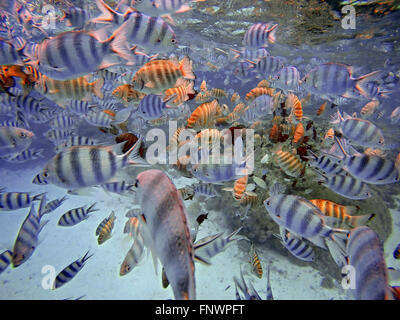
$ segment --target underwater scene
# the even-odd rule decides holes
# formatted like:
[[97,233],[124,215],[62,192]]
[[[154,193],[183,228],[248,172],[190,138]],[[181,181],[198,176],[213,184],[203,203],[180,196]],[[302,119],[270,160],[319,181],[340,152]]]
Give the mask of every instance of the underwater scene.
[[104,299],[145,300],[399,300],[400,292],[400,1],[247,0],[69,0],[26,1],[0,0],[0,300],[100,300]]

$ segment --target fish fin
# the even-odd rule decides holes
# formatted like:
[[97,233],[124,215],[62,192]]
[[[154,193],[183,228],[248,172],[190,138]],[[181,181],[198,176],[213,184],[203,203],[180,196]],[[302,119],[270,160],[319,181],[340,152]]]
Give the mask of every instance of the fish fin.
[[149,165],[146,160],[141,157],[139,153],[142,141],[143,141],[143,137],[140,137],[132,148],[126,152],[123,156],[129,157],[128,163],[131,165],[136,165],[147,166]]
[[83,257],[82,257],[80,261],[81,263],[85,263],[88,259],[94,255],[95,254],[92,254],[88,256],[90,250],[89,249]]
[[170,14],[165,14],[167,15],[162,15],[161,18],[163,18],[165,21],[173,26],[176,26],[176,24],[174,20],[171,16]]
[[355,87],[359,92],[362,95],[367,98],[369,98],[369,96],[367,93],[365,88],[364,87],[368,82],[374,80],[381,72],[382,71],[378,70],[362,76],[356,79],[356,83]]
[[275,25],[271,27],[268,31],[268,40],[270,43],[274,43],[276,40],[275,34],[277,30],[278,24],[275,24]]
[[174,12],[177,13],[182,13],[192,10],[192,9],[188,4],[184,4],[176,11]]
[[347,264],[345,252],[331,239],[329,238],[326,239],[326,244],[331,255],[331,256],[335,262],[339,267],[342,267]]
[[96,202],[94,203],[87,209],[87,213],[98,211],[100,210],[98,209],[93,209],[96,204]]
[[194,260],[197,262],[199,262],[205,265],[211,265],[211,262],[205,258],[200,256],[196,254],[194,256]]
[[99,79],[92,83],[91,82],[92,88],[93,94],[94,94],[101,99],[105,98],[104,97],[104,95],[102,91],[101,90],[104,84],[104,78],[99,78]]
[[179,67],[181,71],[184,78],[192,80],[196,80],[194,79],[196,78],[192,71],[192,61],[188,58],[190,57],[185,56],[179,63]]
[[365,214],[367,215],[353,216],[352,215],[351,222],[350,226],[354,228],[361,226],[365,226],[375,215],[376,214]]
[[105,3],[101,0],[96,0],[96,4],[98,8],[102,13],[101,15],[95,18],[89,20],[90,23],[108,23],[113,21],[114,17],[115,16],[119,14],[116,12]]

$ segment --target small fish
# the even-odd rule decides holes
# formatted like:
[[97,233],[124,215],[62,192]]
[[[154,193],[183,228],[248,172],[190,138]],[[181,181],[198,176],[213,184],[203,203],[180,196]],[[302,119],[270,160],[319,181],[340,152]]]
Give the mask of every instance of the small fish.
[[145,249],[144,242],[142,235],[138,233],[135,238],[133,243],[131,247],[127,253],[123,262],[121,265],[120,270],[120,276],[123,276],[127,274],[132,271],[135,266],[140,262],[142,257],[143,257],[144,249]]
[[198,195],[203,196],[207,198],[212,198],[219,195],[219,194],[213,185],[209,183],[199,183],[191,185],[191,187],[197,196]]
[[296,67],[290,66],[286,67],[284,67],[272,78],[270,83],[271,87],[278,88],[289,91],[295,91],[295,92],[300,90],[300,74]]
[[46,214],[51,212],[55,210],[63,204],[65,200],[69,199],[67,198],[69,197],[65,196],[60,199],[56,199],[51,201],[47,203],[45,207],[44,206],[43,214]]
[[253,208],[259,206],[261,202],[261,200],[259,196],[255,193],[254,193],[247,191],[246,191],[243,196],[240,200],[240,204],[241,206]]
[[316,113],[317,116],[321,116],[324,112],[326,108],[327,102],[324,102],[318,109]]
[[275,34],[277,30],[278,24],[274,24],[270,22],[266,23],[258,23],[254,24],[247,30],[245,34],[242,42],[245,47],[249,49],[257,49],[261,47],[265,47],[268,43],[268,42],[273,43],[275,42]]
[[250,102],[262,95],[274,96],[275,90],[276,89],[270,88],[261,87],[257,87],[252,89],[246,94],[245,99],[246,100]]
[[343,117],[338,109],[336,116],[331,123],[337,125],[343,135],[350,140],[353,144],[365,147],[370,147],[377,148],[384,146],[384,137],[382,131],[376,126],[371,122],[367,120],[349,116],[348,114],[344,113]]
[[16,163],[24,163],[24,162],[36,160],[40,158],[44,158],[42,154],[44,150],[42,149],[35,150],[31,149],[27,149],[18,154],[13,157],[8,158],[4,158],[7,162]]
[[297,121],[301,121],[303,118],[303,109],[300,101],[297,96],[292,93],[289,93],[285,102],[285,107],[290,110],[291,110],[291,117],[293,117],[294,116]]
[[305,166],[302,162],[300,158],[296,155],[292,153],[286,151],[282,151],[280,146],[280,149],[273,153],[275,154],[274,158],[278,166],[288,175],[294,177],[299,177],[303,175],[305,171]]
[[205,80],[202,80],[200,87],[200,90],[203,92],[208,91],[207,89],[207,85]]
[[12,253],[10,250],[6,250],[0,254],[0,274],[5,271],[10,264],[12,260]]
[[365,105],[364,105],[360,111],[361,116],[364,118],[370,117],[377,109],[379,106],[380,105],[379,100],[372,100]]
[[53,289],[55,289],[59,288],[64,285],[75,277],[79,271],[81,271],[86,262],[89,258],[93,256],[93,254],[88,256],[89,252],[89,250],[82,258],[75,261],[62,270],[56,277],[53,284]]
[[92,110],[88,112],[88,113],[84,115],[84,119],[90,124],[94,126],[99,127],[111,128],[111,126],[114,120],[115,114],[114,112],[107,110]]
[[134,186],[135,185],[126,183],[126,181],[123,181],[119,182],[112,182],[101,184],[101,186],[104,190],[118,194],[122,194],[133,191]]
[[400,106],[399,106],[393,110],[390,116],[390,119],[392,124],[396,124],[400,122]]
[[15,156],[20,153],[29,148],[32,142],[34,135],[34,133],[23,128],[16,127],[0,126],[0,157],[10,156],[13,155]]
[[3,211],[11,211],[29,207],[33,201],[37,201],[41,200],[44,194],[44,193],[39,194],[34,196],[32,196],[28,193],[24,192],[1,192],[0,195],[0,212]]
[[293,141],[292,139],[293,144],[296,144],[301,143],[304,137],[304,127],[302,123],[300,122],[298,122],[295,128],[295,130],[293,136]]
[[[301,82],[302,87],[306,90],[316,95],[323,95],[327,98],[331,97],[331,99],[339,96],[346,97],[351,97],[353,96],[357,98],[359,94],[366,97],[368,97],[365,86],[368,81],[372,81],[379,73],[379,71],[375,71],[363,76],[356,78],[352,78],[352,67],[347,65],[336,63],[326,63],[318,66],[305,75]],[[330,76],[335,73],[335,77]]]
[[[268,77],[272,79],[279,71],[283,69],[283,64],[281,60],[281,59],[272,56],[268,56],[260,59],[257,63],[253,64],[254,68],[254,69],[257,73],[262,74],[263,77]],[[271,83],[267,84],[270,88]]]
[[192,200],[195,194],[193,189],[190,185],[189,187],[186,187],[178,189],[179,193],[180,193],[183,200]]
[[168,89],[164,92],[164,97],[163,101],[168,101],[168,104],[176,107],[180,105],[186,101],[189,100],[194,97],[195,93],[194,88],[193,90],[194,83],[193,81],[185,80],[187,81],[184,80],[182,85],[180,85],[176,87]]
[[374,214],[369,214],[357,216],[352,215],[358,208],[354,206],[343,206],[328,200],[318,199],[313,199],[309,201],[317,206],[321,211],[324,215],[334,217],[339,220],[338,226],[344,224],[353,228],[365,225],[367,223],[374,217]]
[[147,95],[136,90],[134,90],[130,84],[125,84],[119,86],[112,91],[112,95],[119,99],[120,99],[128,103],[133,101],[134,102],[138,102]]
[[263,274],[263,269],[257,253],[254,247],[254,245],[252,242],[251,246],[249,254],[250,254],[251,263],[253,272],[257,275],[257,277],[261,279]]
[[138,109],[139,115],[145,119],[150,120],[160,118],[163,114],[163,112],[167,107],[166,103],[162,101],[161,97],[157,95],[151,94],[150,94],[146,96],[140,101],[139,107]]
[[208,103],[204,103],[200,105],[194,110],[190,116],[187,121],[187,128],[202,127],[206,127],[213,124],[215,120],[218,116],[222,115],[222,109],[219,104],[217,100],[213,100],[213,101]]
[[[244,294],[246,300],[261,300],[261,298],[251,283],[250,281],[249,284],[249,288],[247,285],[244,279],[242,270],[240,267],[240,272],[241,278],[239,279],[234,276],[234,278],[235,286],[239,287],[240,291]],[[237,293],[237,297],[239,296]]]
[[327,155],[321,155],[319,156],[314,153],[311,150],[308,164],[313,167],[320,169],[323,174],[330,177],[336,175],[346,175],[345,171],[342,167],[336,160],[331,157]]
[[109,239],[110,239],[112,230],[114,226],[114,223],[116,219],[114,211],[113,211],[108,218],[105,218],[96,229],[96,236],[98,236],[98,244],[100,245],[102,244]]
[[[138,157],[137,156],[142,141],[142,137],[126,152],[121,154],[121,149],[125,146],[125,141],[116,145],[110,146],[76,146],[68,148],[60,152],[49,161],[41,172],[41,177],[48,182],[67,189],[73,189],[87,187],[104,183],[112,179],[118,170],[130,164],[137,164]],[[131,153],[135,156],[128,158]]]
[[37,212],[35,212],[35,206],[32,202],[29,213],[22,224],[19,231],[13,247],[12,253],[12,266],[15,268],[19,266],[28,260],[32,255],[39,243],[39,239],[38,238],[41,231],[46,224],[50,220],[47,220],[41,223],[41,219],[43,215],[43,209],[45,205],[46,201],[45,195],[43,195]]
[[299,259],[304,261],[311,262],[315,260],[315,254],[312,247],[302,238],[297,236],[294,236],[283,227],[279,226],[280,231],[280,235],[274,235],[279,239],[280,239],[283,246],[294,256]]
[[77,224],[88,218],[89,218],[89,213],[94,212],[100,210],[98,209],[94,209],[95,204],[97,203],[94,203],[86,209],[85,206],[72,209],[63,214],[60,218],[58,222],[59,227],[60,226],[72,226]]
[[222,89],[216,88],[214,88],[210,90],[210,95],[214,98],[223,98],[228,96],[227,92]]
[[368,185],[361,181],[349,175],[336,174],[331,177],[325,175],[316,171],[319,176],[316,181],[327,187],[338,194],[343,196],[349,199],[360,200],[366,199],[371,197],[371,193]]
[[[194,80],[195,76],[192,71],[192,62],[186,55],[180,62],[176,59],[162,60],[156,60],[150,61],[138,70],[132,80],[131,84],[133,88],[146,93],[160,93],[167,89],[175,87],[178,79],[182,78],[190,80]],[[157,75],[154,78],[154,73]]]

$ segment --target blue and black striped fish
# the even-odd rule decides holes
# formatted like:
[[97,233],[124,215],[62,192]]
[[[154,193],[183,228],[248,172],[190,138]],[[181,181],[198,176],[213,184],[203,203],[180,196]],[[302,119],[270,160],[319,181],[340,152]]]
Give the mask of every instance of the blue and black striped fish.
[[267,46],[268,42],[273,43],[275,42],[275,34],[277,30],[278,24],[274,24],[271,22],[266,23],[256,23],[251,26],[246,32],[242,42],[245,47],[249,49],[256,49]]
[[89,250],[82,258],[75,261],[62,270],[56,277],[53,284],[53,289],[59,288],[64,285],[75,277],[79,271],[81,271],[86,262],[89,258],[93,256],[93,254],[88,256],[89,252]]
[[9,250],[7,250],[0,254],[0,274],[7,269],[7,268],[10,264],[12,260],[12,252]]
[[89,218],[89,213],[100,210],[93,207],[97,204],[95,203],[90,206],[90,207],[86,209],[85,206],[72,209],[63,214],[60,218],[58,222],[59,227],[60,226],[72,226],[77,224],[88,218]]
[[33,201],[37,201],[41,199],[44,193],[33,196],[32,197],[29,193],[23,192],[1,192],[0,195],[0,211],[11,211],[29,207]]

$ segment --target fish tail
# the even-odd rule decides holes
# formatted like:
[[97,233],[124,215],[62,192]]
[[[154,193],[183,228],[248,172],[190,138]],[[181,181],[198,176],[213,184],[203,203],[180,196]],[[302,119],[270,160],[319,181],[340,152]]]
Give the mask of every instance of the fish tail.
[[35,195],[32,199],[32,201],[36,201],[41,200],[42,197],[46,194],[48,193],[46,192],[42,193],[39,193],[41,194]]
[[190,57],[185,56],[180,62],[179,65],[180,71],[181,69],[182,74],[185,79],[195,80],[196,77],[195,76],[193,73],[192,68],[192,61],[188,58]]
[[357,216],[353,216],[350,220],[350,226],[352,226],[354,228],[361,226],[365,226],[375,215],[376,214],[367,214],[365,215]]
[[126,153],[121,156],[124,158],[130,159],[128,160],[128,164],[135,165],[148,165],[147,161],[141,157],[139,153],[142,141],[143,141],[143,137],[140,137],[136,142]]
[[368,82],[374,80],[378,74],[382,71],[378,70],[362,76],[356,79],[356,83],[355,87],[359,92],[362,95],[367,98],[369,98],[369,96],[364,87]]
[[98,209],[94,209],[94,207],[96,204],[96,202],[94,203],[87,209],[87,213],[98,211],[100,210]]
[[94,23],[107,23],[112,22],[117,14],[114,10],[101,0],[96,0],[96,3],[98,8],[102,13],[101,15],[97,17],[90,20],[89,21],[89,22]]
[[104,78],[99,78],[99,79],[92,83],[92,90],[93,94],[94,94],[101,99],[105,98],[104,97],[104,95],[102,91],[101,90],[104,84]]
[[82,264],[86,262],[89,258],[93,256],[95,254],[92,254],[88,256],[88,255],[90,251],[89,249],[86,254],[82,257],[81,262]]

